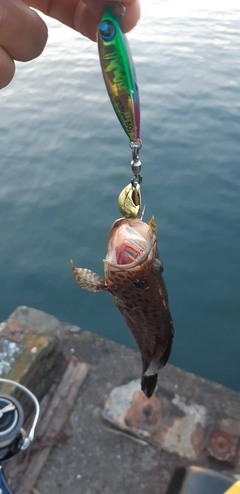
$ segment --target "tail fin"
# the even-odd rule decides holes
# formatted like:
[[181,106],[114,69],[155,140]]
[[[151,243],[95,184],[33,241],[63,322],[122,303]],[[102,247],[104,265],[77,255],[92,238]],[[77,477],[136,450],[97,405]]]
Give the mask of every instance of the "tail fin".
[[158,376],[157,372],[156,374],[150,375],[151,376],[142,375],[141,384],[141,388],[143,392],[147,398],[150,398],[154,392],[157,382]]

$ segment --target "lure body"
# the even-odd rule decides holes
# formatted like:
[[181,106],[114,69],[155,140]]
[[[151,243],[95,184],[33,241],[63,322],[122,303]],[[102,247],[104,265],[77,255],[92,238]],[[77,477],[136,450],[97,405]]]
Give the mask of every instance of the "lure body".
[[123,32],[119,21],[119,17],[114,12],[115,7],[105,6],[98,30],[98,42],[99,56],[103,75],[107,90],[112,104],[118,118],[129,139],[133,142],[140,140],[140,106],[138,89],[133,61],[126,35]]
[[163,269],[159,257],[159,252],[156,237],[156,224],[154,218],[148,224],[139,219],[130,220],[122,219],[116,220],[110,231],[108,242],[108,251],[104,263],[105,281],[96,274],[87,269],[76,268],[72,262],[73,273],[76,281],[84,289],[94,292],[106,290],[110,292],[117,307],[123,316],[136,341],[142,357],[142,389],[146,396],[150,397],[153,393],[157,382],[158,371],[166,364],[170,355],[174,331],[168,303],[168,296],[162,273]]

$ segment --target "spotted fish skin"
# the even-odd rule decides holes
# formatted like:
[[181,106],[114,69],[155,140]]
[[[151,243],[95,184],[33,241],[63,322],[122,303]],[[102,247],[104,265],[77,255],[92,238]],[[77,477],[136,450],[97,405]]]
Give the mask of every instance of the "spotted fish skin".
[[[136,341],[142,357],[142,378],[141,387],[146,396],[150,397],[154,392],[157,382],[158,372],[168,361],[171,351],[174,332],[173,325],[168,303],[168,295],[162,274],[163,268],[159,258],[159,251],[156,236],[156,224],[153,217],[148,224],[139,219],[130,220],[122,219],[116,220],[110,231],[108,241],[108,252],[104,261],[105,282],[96,274],[98,290],[109,290],[117,307],[123,316]],[[73,264],[73,273],[76,280],[84,289],[93,291],[93,282],[89,286],[86,281],[86,277],[81,269],[75,268]],[[77,278],[81,270],[81,279]]]

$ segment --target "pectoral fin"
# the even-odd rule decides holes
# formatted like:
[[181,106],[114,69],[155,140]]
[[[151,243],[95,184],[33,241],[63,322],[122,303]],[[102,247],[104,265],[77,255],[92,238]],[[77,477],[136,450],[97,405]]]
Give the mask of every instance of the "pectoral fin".
[[72,260],[70,262],[71,264],[74,277],[77,283],[84,289],[91,292],[95,292],[107,290],[108,288],[104,280],[91,270],[83,268],[76,268]]

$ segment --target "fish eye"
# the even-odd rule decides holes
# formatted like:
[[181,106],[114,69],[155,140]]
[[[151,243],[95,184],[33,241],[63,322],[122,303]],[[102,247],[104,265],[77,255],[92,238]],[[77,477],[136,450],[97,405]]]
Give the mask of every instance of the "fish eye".
[[160,261],[159,270],[161,274],[164,270],[162,263]]
[[143,280],[136,279],[133,283],[136,288],[140,289],[144,289],[148,288],[147,283]]
[[159,259],[156,259],[155,261],[155,265],[156,269],[158,269],[161,274],[164,270],[163,266]]
[[110,41],[114,38],[115,32],[115,28],[112,22],[108,20],[104,20],[100,25],[100,34],[102,39],[106,41]]

